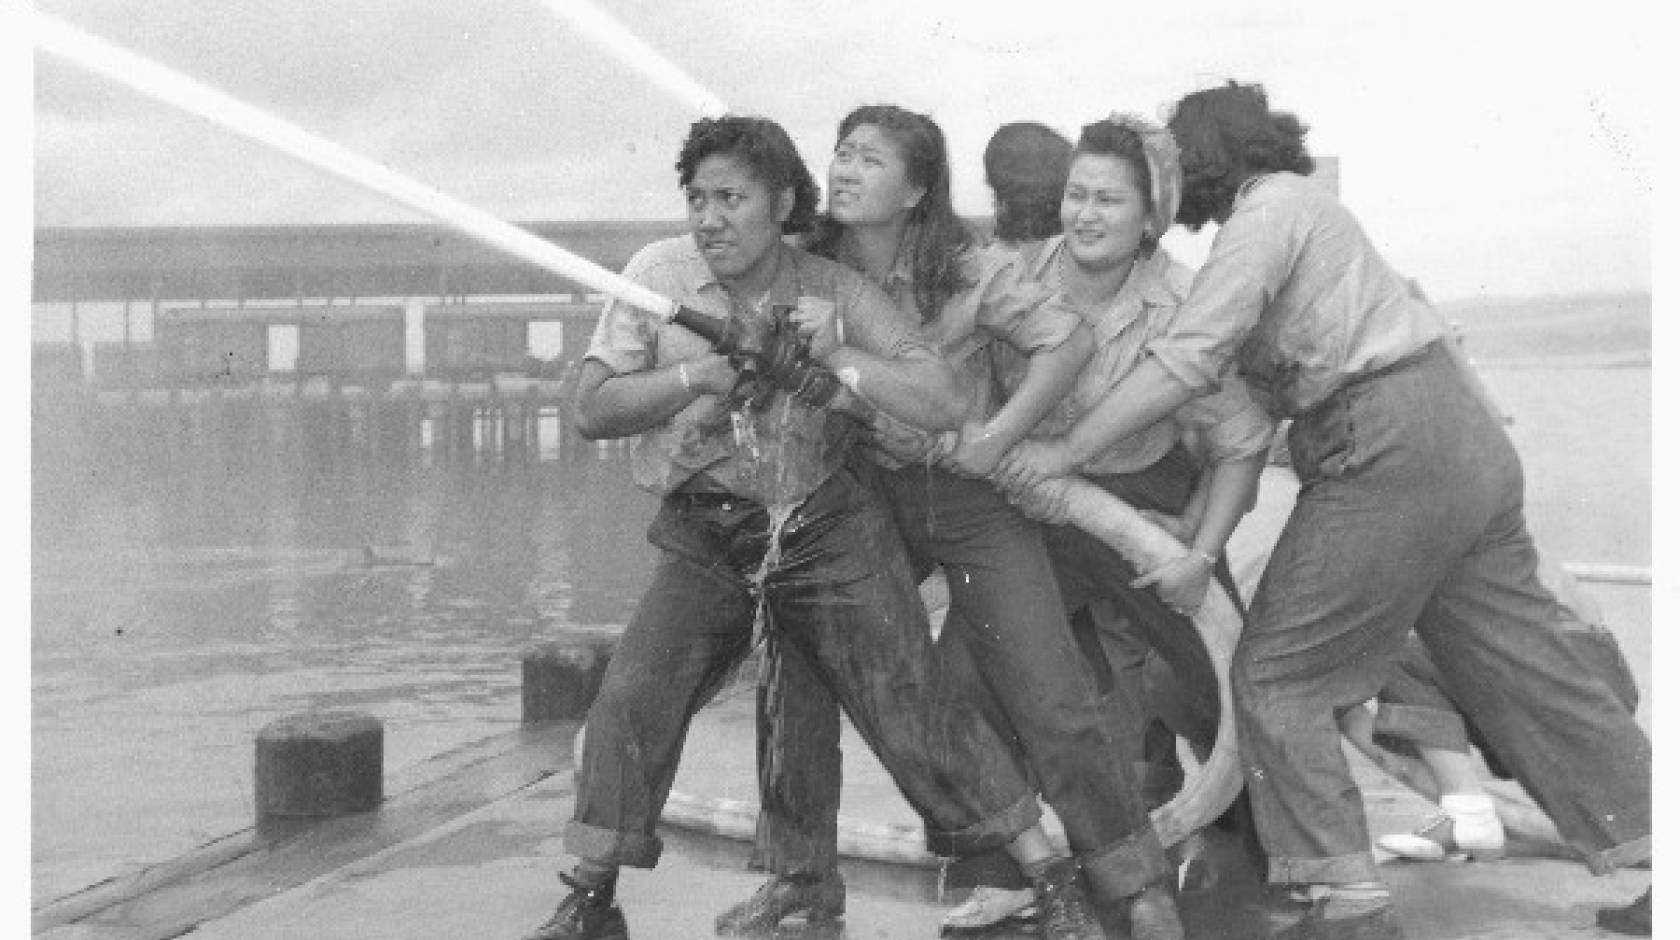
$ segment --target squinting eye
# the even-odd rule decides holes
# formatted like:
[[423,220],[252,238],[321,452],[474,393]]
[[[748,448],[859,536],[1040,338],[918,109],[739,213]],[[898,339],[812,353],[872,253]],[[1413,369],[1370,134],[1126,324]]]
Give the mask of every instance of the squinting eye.
[[728,193],[723,196],[723,201],[726,207],[731,208],[738,208],[744,199],[744,194],[738,193]]

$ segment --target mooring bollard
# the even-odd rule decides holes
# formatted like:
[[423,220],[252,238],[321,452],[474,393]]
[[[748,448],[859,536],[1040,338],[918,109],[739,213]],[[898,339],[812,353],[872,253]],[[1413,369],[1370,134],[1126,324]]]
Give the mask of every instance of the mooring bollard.
[[285,817],[328,817],[374,809],[383,799],[383,725],[378,719],[365,713],[352,711],[322,711],[287,716],[269,723],[258,734],[256,746],[256,799],[258,819]]
[[572,639],[542,643],[526,650],[522,657],[522,723],[583,719],[597,694],[614,645],[613,640],[594,637],[579,637]]

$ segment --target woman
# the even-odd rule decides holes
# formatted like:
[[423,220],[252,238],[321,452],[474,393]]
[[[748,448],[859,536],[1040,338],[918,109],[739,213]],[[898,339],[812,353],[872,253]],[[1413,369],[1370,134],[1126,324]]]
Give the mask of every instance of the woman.
[[[1472,743],[1481,751],[1493,776],[1508,779],[1510,774],[1489,751],[1480,730],[1468,723],[1448,694],[1440,673],[1415,635],[1408,639],[1394,678],[1380,692],[1375,713],[1358,707],[1347,714],[1367,729],[1365,735],[1375,745],[1400,756],[1419,759],[1440,794],[1438,812],[1413,833],[1380,836],[1376,844],[1397,856],[1418,861],[1440,861],[1448,858],[1495,859],[1503,857],[1505,833],[1491,794],[1483,787],[1481,767],[1471,752]],[[1542,584],[1558,599],[1556,620],[1584,665],[1601,677],[1631,713],[1638,707],[1638,690],[1634,677],[1597,604],[1564,569],[1544,553],[1539,554],[1537,572]]]
[[[982,476],[1065,393],[1090,351],[1090,336],[1075,316],[1046,306],[1043,288],[1020,280],[1013,253],[979,249],[951,206],[948,162],[942,133],[930,118],[887,105],[856,109],[841,122],[830,169],[829,215],[820,225],[811,249],[857,269],[922,321],[924,332],[968,381],[972,394],[968,419],[953,452],[941,455],[937,438],[888,420],[875,426],[877,476],[920,573],[942,565],[951,588],[951,614],[940,646],[958,643],[955,668],[968,668],[967,655],[1017,738],[1044,799],[1056,809],[1098,901],[1126,904],[1134,938],[1176,938],[1184,935],[1166,883],[1166,860],[1118,750],[1103,728],[1100,698],[1067,625],[1037,527],[1012,508]],[[780,719],[781,772],[765,778],[759,861],[781,876],[791,867],[783,847],[832,838],[839,777],[834,706],[803,692],[809,683],[787,680],[801,665],[790,660],[765,712]],[[1010,400],[995,404],[988,346],[1006,341],[1028,359],[1024,376]],[[1030,871],[1047,933],[1065,932],[1055,898],[1046,895],[1040,874]],[[748,902],[739,913],[772,912],[775,918],[726,917],[729,926],[775,922],[784,906]],[[1076,932],[1101,937],[1094,921]],[[779,876],[760,895],[777,895]]]
[[[1008,845],[1022,857],[1041,857],[1037,802],[1004,743],[978,712],[948,702],[927,636],[927,623],[890,517],[878,498],[847,466],[846,419],[783,388],[770,389],[762,409],[736,400],[737,368],[697,334],[614,299],[604,308],[578,385],[577,430],[590,439],[639,436],[633,469],[636,482],[662,499],[648,538],[661,549],[659,565],[617,647],[590,712],[566,846],[578,859],[569,894],[530,940],[623,940],[628,928],[613,895],[621,866],[653,868],[662,852],[656,829],[692,716],[751,647],[755,609],[766,615],[774,634],[844,706],[904,793],[930,819],[929,831],[956,851]],[[807,226],[816,209],[816,187],[786,132],[766,119],[729,116],[694,123],[678,157],[678,178],[688,204],[689,237],[658,241],[635,254],[626,276],[702,315],[757,329],[778,304],[798,305],[828,333],[837,317],[851,327],[856,346],[830,347],[820,357],[826,367],[848,373],[853,393],[906,421],[934,429],[955,427],[962,396],[954,375],[891,301],[849,269],[783,244],[783,234]]]
[[1010,470],[1019,483],[1062,473],[1092,453],[1093,443],[1146,426],[1215,385],[1231,366],[1257,389],[1274,417],[1291,418],[1290,452],[1302,489],[1257,590],[1233,667],[1232,684],[1250,798],[1275,882],[1312,884],[1323,897],[1283,938],[1400,937],[1387,889],[1378,878],[1361,803],[1344,757],[1335,713],[1376,696],[1415,627],[1456,703],[1597,873],[1650,859],[1649,740],[1608,687],[1581,664],[1552,618],[1558,606],[1536,577],[1535,551],[1522,514],[1522,473],[1516,451],[1441,342],[1447,325],[1427,303],[1413,296],[1334,195],[1305,177],[1313,165],[1304,145],[1305,127],[1291,114],[1271,112],[1262,87],[1233,84],[1184,96],[1168,123],[1184,154],[1185,193],[1178,220],[1193,228],[1218,220],[1220,229],[1179,313],[1179,330],[1148,345],[1149,356],[1059,443],[1019,455]]
[[1073,145],[1059,132],[1041,123],[1024,121],[1004,124],[989,139],[982,158],[986,183],[993,193],[994,219],[993,237],[996,243],[1016,246],[1050,237],[1060,232],[1060,205]]
[[[1218,687],[1211,663],[1189,617],[1201,603],[1216,572],[1240,610],[1241,600],[1221,558],[1226,541],[1252,503],[1274,428],[1237,379],[1217,393],[1134,434],[1112,440],[1073,470],[1165,524],[1188,546],[1178,561],[1141,575],[1109,546],[1068,522],[1059,508],[1040,504],[1026,491],[1011,491],[1033,514],[1051,523],[1045,534],[1064,599],[1076,613],[1074,625],[1098,675],[1105,677],[1110,733],[1123,741],[1150,802],[1163,802],[1177,786],[1173,735],[1145,735],[1159,724],[1163,698],[1182,705],[1171,723],[1195,743],[1210,745],[1218,719]],[[1023,251],[1028,275],[1056,291],[1054,303],[1076,312],[1096,336],[1098,348],[1069,393],[1035,431],[1033,441],[1050,445],[1103,400],[1107,391],[1138,365],[1147,341],[1171,333],[1178,304],[1193,274],[1158,247],[1160,237],[1173,223],[1180,183],[1176,147],[1163,127],[1130,115],[1117,115],[1085,126],[1075,147],[1061,202],[1061,233]],[[980,924],[1012,906],[992,890],[978,891],[966,919]],[[1030,901],[1016,884],[993,882],[991,888],[1014,889],[1014,906]],[[1144,663],[1155,655],[1172,668],[1144,670]],[[1003,365],[1005,386],[1012,386],[1019,369]]]

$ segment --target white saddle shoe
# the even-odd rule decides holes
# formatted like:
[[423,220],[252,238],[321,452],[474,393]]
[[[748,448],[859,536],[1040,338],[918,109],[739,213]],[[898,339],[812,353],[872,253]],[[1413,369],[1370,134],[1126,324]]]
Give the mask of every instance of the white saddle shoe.
[[1377,841],[1378,846],[1400,857],[1416,861],[1493,861],[1505,856],[1504,832],[1490,796],[1449,794],[1442,798],[1443,814],[1432,818],[1413,833],[1380,836]]

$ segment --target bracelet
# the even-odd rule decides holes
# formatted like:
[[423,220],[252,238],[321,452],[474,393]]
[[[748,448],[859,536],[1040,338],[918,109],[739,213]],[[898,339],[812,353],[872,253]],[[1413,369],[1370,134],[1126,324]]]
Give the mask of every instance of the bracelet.
[[1192,546],[1188,549],[1188,553],[1197,557],[1204,561],[1210,569],[1217,567],[1217,559],[1208,553]]
[[686,362],[678,363],[678,372],[680,381],[684,390],[692,395],[694,391],[686,366]]

